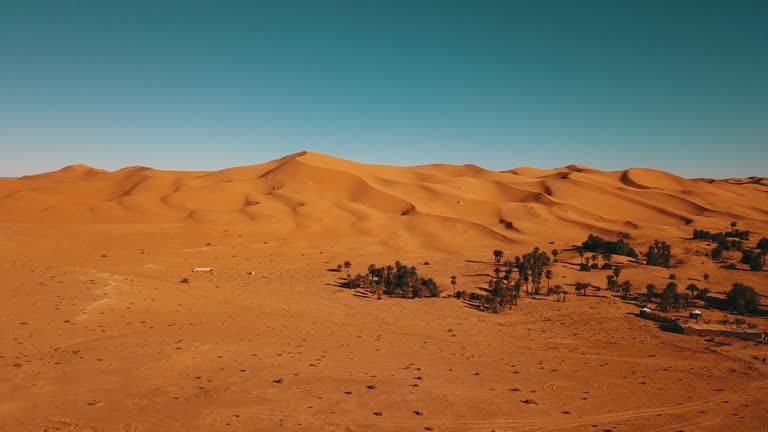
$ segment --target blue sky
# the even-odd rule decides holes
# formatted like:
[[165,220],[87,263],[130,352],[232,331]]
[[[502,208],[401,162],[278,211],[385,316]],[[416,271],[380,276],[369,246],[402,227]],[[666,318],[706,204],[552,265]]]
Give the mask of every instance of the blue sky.
[[111,169],[137,164],[169,169],[213,169],[258,163],[306,149],[364,162],[410,165],[435,162],[474,163],[494,170],[526,165],[547,168],[577,163],[610,170],[642,165],[693,177],[768,176],[768,1],[461,1],[439,0],[181,1],[0,0],[0,176],[13,176],[56,169],[75,162]]

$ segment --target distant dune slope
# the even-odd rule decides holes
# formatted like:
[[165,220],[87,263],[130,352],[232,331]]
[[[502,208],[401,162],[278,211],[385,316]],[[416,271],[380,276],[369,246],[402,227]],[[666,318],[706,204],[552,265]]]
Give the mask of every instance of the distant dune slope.
[[256,224],[267,228],[335,235],[405,233],[428,242],[428,236],[453,235],[457,238],[484,236],[502,241],[556,235],[577,237],[593,231],[607,235],[621,231],[672,229],[693,226],[717,227],[726,221],[738,220],[763,226],[768,222],[768,183],[765,178],[729,179],[686,179],[661,171],[633,168],[617,172],[605,172],[575,165],[555,169],[521,168],[500,172],[486,170],[474,165],[431,165],[404,167],[363,164],[309,152],[302,152],[259,165],[238,167],[212,172],[181,172],[132,167],[110,172],[81,165],[70,166],[57,171],[15,179],[0,179],[0,223],[66,224],[73,223],[127,224],[172,223]]

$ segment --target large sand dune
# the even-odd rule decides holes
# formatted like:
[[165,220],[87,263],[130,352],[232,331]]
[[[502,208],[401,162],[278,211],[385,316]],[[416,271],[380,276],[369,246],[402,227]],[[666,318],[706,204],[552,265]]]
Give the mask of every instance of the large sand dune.
[[171,172],[136,166],[111,172],[80,165],[70,166],[54,172],[0,181],[0,222],[51,223],[262,223],[292,231],[302,230],[369,235],[372,223],[396,227],[409,225],[408,218],[419,217],[432,224],[450,224],[491,239],[539,238],[544,232],[567,232],[579,237],[595,231],[606,233],[663,227],[676,228],[695,222],[700,225],[717,225],[722,218],[766,223],[768,215],[762,203],[768,191],[764,179],[736,180],[689,180],[656,170],[633,168],[618,172],[605,172],[575,165],[557,169],[520,168],[502,172],[489,171],[474,165],[435,165],[400,167],[361,164],[305,151],[266,163],[211,172]]
[[[183,172],[131,167],[112,172],[74,165],[54,172],[0,182],[0,432],[437,431],[473,432],[550,431],[767,431],[768,423],[768,346],[729,338],[708,339],[662,332],[656,324],[637,318],[641,298],[624,299],[604,289],[608,270],[578,272],[579,257],[572,247],[591,233],[611,238],[624,231],[639,251],[658,238],[673,245],[673,269],[650,267],[624,257],[613,257],[639,293],[650,282],[662,288],[674,272],[681,287],[711,274],[711,296],[721,299],[734,281],[754,286],[768,303],[767,273],[726,269],[706,256],[712,245],[690,239],[692,228],[726,231],[732,220],[754,233],[749,245],[768,234],[768,186],[765,179],[686,179],[648,168],[606,172],[575,165],[555,169],[519,168],[497,173],[472,165],[433,165],[401,167],[362,164],[304,151],[264,164],[207,172]],[[495,270],[490,251],[502,248],[510,259],[535,247],[562,250],[551,281],[572,291],[565,303],[548,296],[523,296],[514,309],[494,316],[453,298],[377,300],[364,291],[339,288],[345,274],[329,271],[349,258],[354,273],[399,260],[413,264],[450,294],[450,275],[458,275],[458,288],[480,293]],[[706,319],[717,321],[726,313],[698,303],[670,316],[686,318],[688,309],[702,308]],[[574,295],[576,281],[590,284],[589,295]],[[195,266],[215,267],[214,274],[191,273]],[[749,321],[765,329],[768,319],[749,316]]]

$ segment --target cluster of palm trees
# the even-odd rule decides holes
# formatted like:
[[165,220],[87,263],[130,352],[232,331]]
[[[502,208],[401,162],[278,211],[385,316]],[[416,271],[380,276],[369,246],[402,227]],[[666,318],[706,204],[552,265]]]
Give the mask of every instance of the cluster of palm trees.
[[614,292],[621,292],[624,299],[627,299],[633,288],[633,284],[630,280],[626,280],[620,281],[622,269],[618,267],[612,267],[612,273],[606,277],[607,289]]
[[[659,310],[663,312],[667,312],[674,309],[679,311],[682,306],[690,306],[693,299],[698,299],[706,301],[711,290],[706,287],[700,287],[694,283],[689,283],[682,292],[677,291],[679,287],[676,275],[670,274],[669,281],[660,294]],[[650,283],[646,285],[646,295],[648,303],[652,303],[654,298],[658,292],[656,285]],[[702,275],[705,283],[709,284],[710,276],[707,272]]]
[[669,269],[671,264],[671,246],[664,241],[654,240],[653,244],[649,246],[648,250],[645,255],[646,257],[646,265],[662,267]]
[[342,284],[346,288],[366,288],[381,301],[383,294],[404,298],[438,297],[441,291],[435,281],[431,278],[424,278],[419,276],[415,266],[407,266],[398,261],[393,264],[378,268],[375,264],[370,264],[365,275],[359,273],[353,277],[349,272],[352,266],[351,262],[347,260],[343,264],[339,264],[336,269],[340,271],[345,268],[347,272],[347,281]]
[[[495,278],[490,279],[488,283],[488,295],[480,299],[481,307],[497,312],[517,304],[523,285],[525,285],[525,292],[529,295],[537,295],[541,294],[543,279],[547,281],[547,295],[556,294],[559,302],[561,295],[564,301],[566,292],[558,285],[551,287],[550,282],[553,276],[552,269],[545,268],[553,262],[547,253],[536,247],[530,252],[501,263],[504,252],[498,249],[493,251],[494,260],[496,264],[502,264],[502,266],[493,268]],[[513,281],[512,275],[516,270],[518,277]],[[451,283],[455,286],[455,275]]]
[[[581,247],[576,249],[581,259],[580,270],[582,271],[586,271],[602,269],[612,269],[613,267],[611,262],[612,260],[613,254],[609,253],[592,253],[591,255],[587,255],[586,251]],[[602,266],[600,262],[601,258],[603,262]]]

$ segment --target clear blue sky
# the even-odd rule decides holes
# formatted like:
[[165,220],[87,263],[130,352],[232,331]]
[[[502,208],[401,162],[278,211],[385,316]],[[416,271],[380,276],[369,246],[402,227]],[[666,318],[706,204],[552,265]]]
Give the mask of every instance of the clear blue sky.
[[139,164],[171,169],[214,169],[262,162],[305,149],[360,161],[404,165],[438,162],[473,163],[495,170],[525,165],[551,167],[577,163],[608,170],[644,165],[688,176],[768,176],[768,1],[589,1],[386,0],[234,1],[0,0],[0,177],[56,169],[76,162],[112,169]]

